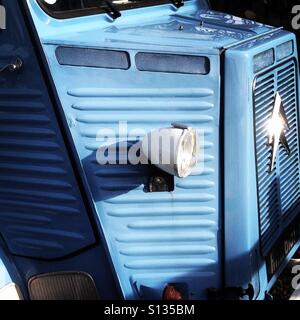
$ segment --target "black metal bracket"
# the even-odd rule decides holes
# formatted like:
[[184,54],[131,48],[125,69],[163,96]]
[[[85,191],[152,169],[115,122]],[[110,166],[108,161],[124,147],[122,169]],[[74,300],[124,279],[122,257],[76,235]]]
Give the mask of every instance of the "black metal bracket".
[[149,175],[147,183],[145,186],[145,192],[151,192],[149,193],[156,192],[170,192],[174,191],[175,186],[174,183],[174,176],[171,175],[161,170],[155,166],[151,165],[149,173]]

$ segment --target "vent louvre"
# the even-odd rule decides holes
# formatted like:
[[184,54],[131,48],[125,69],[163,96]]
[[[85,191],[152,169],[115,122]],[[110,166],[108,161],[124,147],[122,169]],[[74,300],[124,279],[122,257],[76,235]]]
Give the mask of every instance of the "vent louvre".
[[[267,73],[258,77],[254,89],[254,104],[255,126],[257,165],[258,191],[258,203],[260,219],[260,231],[262,254],[265,256],[269,253],[277,239],[282,233],[290,221],[295,217],[296,213],[293,209],[299,202],[300,198],[299,155],[298,114],[296,71],[296,64],[293,60],[275,68]],[[274,171],[270,174],[269,169],[272,153],[272,148],[268,144],[266,124],[272,114],[276,91],[280,94],[289,125],[289,130],[286,135],[291,151],[291,156],[287,155],[284,149],[280,147],[275,164]]]

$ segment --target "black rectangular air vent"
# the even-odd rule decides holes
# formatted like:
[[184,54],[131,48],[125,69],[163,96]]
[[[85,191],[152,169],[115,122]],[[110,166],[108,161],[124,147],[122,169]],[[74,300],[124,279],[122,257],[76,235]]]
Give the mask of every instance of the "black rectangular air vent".
[[210,62],[208,58],[203,56],[183,55],[172,54],[154,53],[137,53],[135,58],[137,69],[140,71],[161,72],[170,73],[195,74],[196,75],[207,75],[210,71]]
[[130,58],[128,53],[124,51],[111,50],[101,49],[81,48],[77,47],[65,47],[61,46],[56,49],[56,56],[59,64],[64,65],[83,67],[106,68],[111,69],[115,69],[128,70],[130,67]]

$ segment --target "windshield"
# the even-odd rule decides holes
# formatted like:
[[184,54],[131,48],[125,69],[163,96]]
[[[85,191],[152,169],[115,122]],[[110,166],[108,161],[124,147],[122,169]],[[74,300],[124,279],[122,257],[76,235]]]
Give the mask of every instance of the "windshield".
[[40,5],[48,14],[57,18],[69,18],[78,16],[95,14],[100,13],[107,13],[113,9],[117,12],[124,10],[155,5],[170,3],[173,1],[171,0],[103,0],[38,0],[38,1]]

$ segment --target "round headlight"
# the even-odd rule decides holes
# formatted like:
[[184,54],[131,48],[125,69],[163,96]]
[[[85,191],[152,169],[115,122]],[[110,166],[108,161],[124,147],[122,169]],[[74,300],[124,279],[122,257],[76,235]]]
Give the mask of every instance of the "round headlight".
[[175,176],[182,178],[189,176],[197,164],[199,152],[198,136],[196,130],[190,127],[175,124],[170,128],[166,128],[153,131],[146,136],[142,143],[142,154],[149,159],[151,163],[166,172]]

